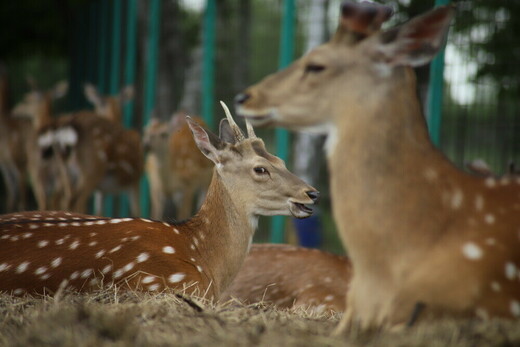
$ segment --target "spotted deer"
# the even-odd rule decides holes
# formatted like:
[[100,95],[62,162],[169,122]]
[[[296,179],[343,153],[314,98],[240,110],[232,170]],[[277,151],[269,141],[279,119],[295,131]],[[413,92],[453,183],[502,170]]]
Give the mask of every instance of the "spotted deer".
[[65,96],[68,90],[68,82],[60,81],[48,90],[41,90],[33,80],[29,79],[30,90],[19,103],[15,105],[12,111],[10,135],[13,156],[18,158],[21,177],[26,175],[22,173],[25,169],[29,175],[36,201],[39,209],[57,208],[62,207],[59,202],[63,199],[63,195],[66,189],[63,185],[64,177],[63,166],[59,167],[51,153],[64,145],[63,140],[67,141],[67,132],[56,134],[56,140],[53,136],[45,135],[40,138],[41,132],[53,122],[53,102]]
[[[87,199],[94,190],[96,194],[95,214],[101,214],[102,208],[102,193],[112,193],[129,192],[131,212],[132,216],[140,216],[139,198],[140,194],[139,184],[140,178],[144,170],[144,153],[141,138],[138,132],[132,129],[123,129],[122,110],[123,104],[131,100],[134,93],[133,86],[126,86],[116,95],[107,96],[101,95],[92,84],[85,84],[84,91],[86,98],[94,105],[96,117],[89,119],[84,116],[78,124],[78,131],[83,133],[90,132],[95,143],[84,141],[82,146],[86,147],[77,160],[68,166],[78,166],[80,172],[87,170],[88,174],[82,176],[83,178],[78,186],[77,195],[73,204],[73,210],[79,212],[85,212]],[[99,161],[104,162],[105,169],[96,175],[93,169],[85,164],[81,165],[82,161],[94,155],[98,156]],[[103,117],[115,124],[115,128],[111,129],[105,120],[101,120],[99,116]]]
[[84,87],[84,93],[88,101],[94,105],[96,114],[104,116],[118,124],[122,124],[123,121],[122,116],[123,115],[122,108],[123,104],[132,100],[134,96],[134,90],[132,85],[124,87],[118,94],[109,96],[101,95],[95,86],[87,82]]
[[[169,195],[174,199],[177,210],[177,218],[186,219],[191,216],[194,201],[197,192],[205,192],[209,184],[211,177],[212,164],[198,149],[193,139],[188,125],[182,112],[174,114],[169,122],[163,122],[154,118],[146,128],[144,132],[144,145],[147,151],[145,168],[150,184],[152,219],[163,219],[165,200]],[[198,123],[204,125],[203,120],[197,117],[193,117]]]
[[257,125],[272,125],[327,133],[326,155],[331,176],[330,182],[333,213],[340,235],[352,262],[354,273],[347,299],[347,311],[336,332],[340,333],[355,323],[363,328],[380,327],[398,328],[415,320],[435,319],[443,316],[458,317],[520,317],[520,179],[511,177],[502,179],[477,177],[459,170],[431,143],[416,91],[416,80],[412,68],[429,62],[443,45],[455,9],[449,6],[439,7],[400,26],[381,31],[375,30],[390,12],[387,8],[367,3],[343,3],[338,29],[330,41],[311,51],[284,70],[273,74],[236,96],[237,112]]
[[102,285],[118,284],[127,288],[149,291],[160,291],[166,288],[182,289],[216,299],[231,282],[245,258],[260,215],[291,215],[303,219],[313,214],[311,206],[318,197],[318,192],[288,171],[282,160],[268,153],[262,140],[256,137],[252,127],[248,126],[247,139],[228,113],[227,119],[220,122],[220,137],[206,130],[188,117],[187,121],[200,151],[214,163],[213,177],[205,200],[198,213],[187,221],[176,223],[158,222],[145,219],[117,219],[91,216],[68,212],[27,212],[0,216],[0,291],[16,294],[51,292],[68,287],[81,291],[87,291]]
[[345,308],[345,298],[348,288],[351,275],[351,265],[347,257],[335,255],[320,250],[281,244],[253,244],[242,266],[232,284],[224,293],[221,300],[234,298],[247,304],[262,302],[274,304],[279,308],[286,308],[299,307],[319,313],[343,312]]

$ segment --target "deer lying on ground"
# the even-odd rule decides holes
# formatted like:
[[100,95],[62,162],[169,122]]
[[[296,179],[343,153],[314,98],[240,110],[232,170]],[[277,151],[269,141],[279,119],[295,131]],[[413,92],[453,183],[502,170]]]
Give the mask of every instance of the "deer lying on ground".
[[[198,191],[206,192],[211,176],[211,162],[201,154],[196,145],[182,113],[175,113],[169,122],[162,122],[154,118],[146,128],[144,134],[144,144],[148,151],[145,166],[150,184],[152,218],[159,220],[163,218],[163,214],[166,197],[170,196],[174,199],[177,210],[177,218],[182,220],[191,216],[195,196]],[[201,118],[193,118],[200,124],[204,125]]]
[[64,97],[68,90],[68,83],[64,81],[59,82],[47,91],[39,89],[36,84],[30,80],[31,90],[25,96],[14,108],[12,112],[12,121],[18,124],[11,130],[12,134],[16,134],[12,153],[17,152],[16,156],[23,158],[27,165],[26,169],[29,175],[38,208],[42,210],[66,207],[60,204],[66,194],[67,186],[63,185],[65,181],[63,168],[55,160],[62,160],[52,155],[52,153],[64,150],[70,140],[68,136],[70,130],[66,129],[58,134],[46,134],[44,129],[53,123],[53,112],[52,105],[55,100]]
[[172,224],[141,219],[113,219],[66,212],[30,212],[0,216],[0,290],[15,294],[53,292],[62,287],[71,287],[80,291],[87,291],[102,285],[120,284],[127,288],[151,291],[160,291],[166,288],[182,289],[216,299],[231,282],[238,271],[247,253],[260,215],[292,215],[298,218],[309,217],[313,210],[305,204],[313,204],[319,193],[288,171],[282,160],[268,153],[262,140],[255,136],[252,127],[248,126],[248,138],[246,138],[227,110],[227,119],[220,123],[220,138],[205,130],[191,119],[187,119],[197,145],[203,154],[216,165],[206,199],[198,213],[190,220]]
[[316,48],[284,70],[269,76],[236,97],[238,112],[257,125],[273,125],[324,132],[328,134],[326,149],[330,173],[333,213],[343,242],[352,261],[354,272],[347,300],[347,311],[337,330],[341,332],[354,323],[366,328],[378,326],[396,327],[419,318],[478,316],[483,318],[498,317],[520,318],[520,178],[481,178],[460,171],[430,142],[416,91],[416,82],[412,67],[428,63],[442,46],[455,10],[451,7],[439,7],[400,26],[379,32],[375,31],[390,11],[377,5],[345,3],[337,32],[329,42]]
[[312,310],[318,313],[333,312],[343,312],[345,308],[345,299],[351,275],[351,266],[347,257],[334,255],[320,250],[281,244],[253,244],[240,270],[231,285],[222,296],[222,300],[235,298],[247,304],[262,302],[271,303],[280,308],[300,307]]

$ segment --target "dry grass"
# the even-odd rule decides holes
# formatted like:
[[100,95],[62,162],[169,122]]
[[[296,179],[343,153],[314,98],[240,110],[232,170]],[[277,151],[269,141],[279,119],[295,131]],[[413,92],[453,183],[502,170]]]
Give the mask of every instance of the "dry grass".
[[340,317],[311,314],[302,310],[278,310],[262,304],[246,306],[233,302],[215,305],[203,300],[170,293],[154,295],[146,293],[119,292],[114,288],[88,295],[70,294],[37,298],[16,298],[6,295],[0,295],[0,346],[7,346],[233,346],[344,346],[446,346],[450,345],[465,346],[520,346],[520,322],[501,321],[483,322],[476,321],[442,322],[432,325],[424,324],[400,333],[356,333],[341,337],[329,336]]

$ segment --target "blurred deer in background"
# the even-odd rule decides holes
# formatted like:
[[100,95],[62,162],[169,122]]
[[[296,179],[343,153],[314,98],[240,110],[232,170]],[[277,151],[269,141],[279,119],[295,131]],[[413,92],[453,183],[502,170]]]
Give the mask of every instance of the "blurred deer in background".
[[347,257],[336,255],[315,249],[279,244],[253,244],[244,262],[235,279],[222,296],[222,300],[235,298],[247,304],[263,302],[273,304],[280,308],[300,307],[319,313],[341,312],[345,310],[346,297],[351,275],[351,265]]
[[8,291],[15,295],[56,292],[59,288],[70,287],[80,291],[87,291],[115,283],[127,288],[151,291],[160,291],[166,288],[178,289],[215,299],[228,287],[238,271],[247,253],[260,215],[291,215],[303,219],[313,214],[310,207],[318,197],[318,192],[288,171],[282,160],[268,153],[262,140],[255,136],[253,129],[249,125],[247,139],[226,109],[228,118],[220,123],[220,138],[205,130],[192,119],[187,120],[199,149],[215,166],[211,183],[204,203],[198,213],[191,219],[180,223],[155,222],[144,219],[115,219],[64,212],[28,212],[0,216],[0,291]]
[[134,95],[134,89],[132,85],[126,86],[116,95],[107,96],[101,95],[95,86],[89,83],[84,85],[84,93],[87,100],[93,104],[95,108],[95,113],[99,115],[104,116],[116,123],[123,124],[123,115],[122,106],[133,99]]
[[26,144],[24,140],[27,136],[26,133],[31,131],[32,125],[30,119],[18,119],[11,116],[9,102],[9,85],[7,69],[3,64],[0,64],[0,170],[3,178],[6,194],[6,202],[5,206],[8,212],[25,210],[26,204],[27,180],[27,161]]
[[56,162],[61,160],[61,156],[54,156],[53,153],[65,150],[74,139],[68,137],[68,129],[56,135],[47,133],[45,129],[53,123],[53,102],[67,94],[69,84],[65,81],[58,82],[54,87],[46,91],[41,90],[33,79],[29,79],[30,90],[19,103],[15,105],[12,114],[19,126],[14,128],[12,135],[15,139],[12,152],[16,151],[20,159],[24,156],[36,201],[39,209],[58,208],[64,208],[60,203],[69,186],[65,184],[66,178],[62,163]]
[[[123,103],[131,101],[134,94],[133,86],[125,86],[118,95],[107,96],[101,95],[93,85],[85,84],[84,91],[86,98],[94,105],[96,115],[101,116],[113,122],[115,126],[112,135],[110,128],[106,128],[107,122],[94,118],[98,122],[93,122],[86,119],[82,123],[85,131],[92,131],[92,135],[101,146],[97,146],[95,152],[102,161],[106,161],[107,167],[104,175],[94,188],[87,181],[83,185],[82,193],[78,199],[76,205],[73,210],[79,212],[85,212],[86,201],[85,196],[89,196],[93,188],[98,192],[95,207],[95,213],[100,215],[102,210],[102,193],[118,193],[122,191],[128,191],[130,195],[131,212],[132,216],[140,216],[139,195],[139,181],[144,169],[144,156],[140,134],[132,129],[123,129],[122,114]],[[88,155],[88,150],[82,154],[83,158]]]
[[501,179],[477,177],[458,170],[430,141],[416,90],[415,76],[412,68],[429,62],[443,45],[455,10],[451,6],[437,8],[400,26],[382,31],[376,31],[391,12],[388,8],[368,3],[357,4],[346,2],[342,6],[339,28],[329,42],[316,48],[284,70],[273,74],[236,97],[238,112],[258,125],[265,124],[324,132],[328,134],[326,149],[330,173],[333,213],[341,236],[353,265],[354,272],[348,297],[347,310],[337,332],[358,323],[364,328],[401,326],[419,319],[472,316],[520,318],[520,178],[507,176]]
[[[192,137],[183,112],[178,112],[172,116],[169,122],[162,122],[154,118],[146,128],[144,134],[144,144],[147,151],[145,168],[150,182],[150,188],[152,208],[152,218],[159,220],[163,218],[165,202],[168,196],[172,197],[175,203],[178,219],[182,220],[191,216],[193,205],[197,192],[205,192],[210,182],[212,167],[211,162],[200,153]],[[203,120],[197,117],[193,117],[198,123],[204,125]]]

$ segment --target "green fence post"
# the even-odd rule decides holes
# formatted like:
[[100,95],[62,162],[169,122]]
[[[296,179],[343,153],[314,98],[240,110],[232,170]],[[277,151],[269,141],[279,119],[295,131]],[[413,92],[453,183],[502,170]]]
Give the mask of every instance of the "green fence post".
[[[150,114],[154,108],[156,89],[156,80],[158,60],[158,52],[160,28],[161,0],[151,0],[149,3],[149,21],[148,44],[145,71],[145,83],[144,90],[145,94],[144,99],[143,124],[147,124],[149,122]],[[143,216],[147,218],[150,214],[149,209],[149,185],[145,176],[141,181],[141,208]]]
[[[292,62],[294,55],[294,43],[295,19],[295,0],[285,0],[284,3],[280,47],[279,64],[279,68],[282,69],[288,66]],[[289,142],[289,135],[287,131],[282,129],[277,128],[275,133],[276,139],[276,154],[283,160],[287,160],[288,156]],[[284,242],[285,217],[281,216],[273,216],[271,224],[271,242],[276,243],[280,243]]]
[[[137,48],[137,0],[128,0],[127,6],[126,33],[125,74],[125,85],[134,85],[135,89],[136,64]],[[125,127],[131,127],[133,122],[133,100],[131,100],[124,105],[124,123]]]
[[[136,47],[137,37],[137,0],[128,0],[127,5],[126,34],[126,45],[124,78],[125,82],[125,86],[131,85],[135,86]],[[129,100],[123,107],[123,123],[126,128],[132,127],[133,100]],[[129,215],[129,201],[127,195],[121,197],[120,204],[120,213],[123,217]]]
[[[431,140],[436,147],[440,146],[440,139],[442,115],[443,97],[444,71],[444,67],[445,49],[443,48],[433,60],[430,66],[430,77],[427,101],[427,116],[428,128]],[[439,6],[448,4],[450,0],[435,0],[435,6]]]
[[202,116],[208,127],[212,129],[214,128],[213,109],[215,100],[214,99],[214,69],[215,61],[214,57],[215,53],[216,17],[216,0],[207,0],[204,16],[203,31],[203,56],[202,79]]

